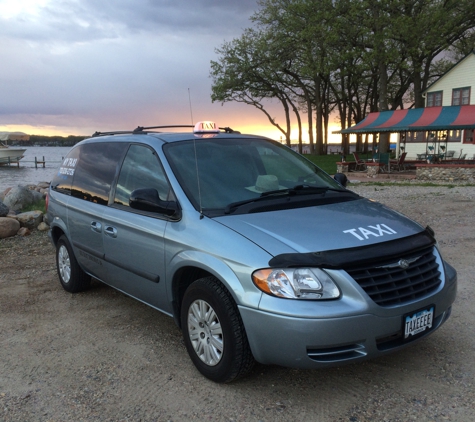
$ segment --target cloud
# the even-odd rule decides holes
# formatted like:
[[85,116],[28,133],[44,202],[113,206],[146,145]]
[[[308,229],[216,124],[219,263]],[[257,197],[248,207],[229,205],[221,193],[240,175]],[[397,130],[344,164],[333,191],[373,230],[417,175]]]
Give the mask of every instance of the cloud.
[[189,99],[190,94],[195,118],[225,117],[228,110],[239,109],[242,117],[244,111],[260,114],[249,107],[211,104],[210,61],[216,59],[215,50],[225,41],[240,36],[244,28],[251,26],[249,18],[257,8],[257,0],[242,0],[234,2],[217,0],[0,0],[0,97],[0,125],[58,126],[70,130],[103,130],[105,126],[128,126],[167,123],[190,118]]
[[[249,26],[249,18],[256,8],[256,0],[241,0],[237,3],[219,0],[62,0],[46,0],[35,6],[30,4],[29,8],[17,9],[17,13],[0,17],[2,33],[11,37],[36,42],[89,42],[97,40],[122,38],[134,33],[147,33],[162,36],[170,33],[181,36],[211,35],[215,37],[221,36],[225,38],[236,36],[244,27]],[[5,0],[9,5],[6,10],[14,8],[13,4],[30,3],[30,0]]]

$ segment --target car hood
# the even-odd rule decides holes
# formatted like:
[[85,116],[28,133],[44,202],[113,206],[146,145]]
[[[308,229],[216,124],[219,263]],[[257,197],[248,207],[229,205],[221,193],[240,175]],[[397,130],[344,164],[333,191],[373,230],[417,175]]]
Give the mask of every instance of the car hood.
[[300,253],[317,252],[357,247],[366,246],[409,236],[419,233],[424,230],[421,226],[401,214],[378,203],[363,198],[358,200],[334,204],[293,209],[216,217],[216,221],[239,233],[274,256],[279,254],[296,252]]

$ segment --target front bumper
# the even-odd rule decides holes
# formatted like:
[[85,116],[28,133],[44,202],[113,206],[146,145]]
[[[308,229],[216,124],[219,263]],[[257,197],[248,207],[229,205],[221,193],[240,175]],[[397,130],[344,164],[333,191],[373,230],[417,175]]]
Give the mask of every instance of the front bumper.
[[408,341],[403,340],[403,316],[409,311],[407,306],[401,307],[401,313],[393,312],[392,316],[379,315],[375,312],[353,316],[309,318],[294,317],[245,307],[239,307],[253,355],[258,362],[297,368],[317,368],[340,365],[356,361],[377,357],[406,347],[429,335],[439,328],[450,316],[452,304],[456,298],[457,282],[456,271],[446,271],[446,280],[445,287],[435,295],[411,305],[411,312],[435,304],[435,313],[432,328]]

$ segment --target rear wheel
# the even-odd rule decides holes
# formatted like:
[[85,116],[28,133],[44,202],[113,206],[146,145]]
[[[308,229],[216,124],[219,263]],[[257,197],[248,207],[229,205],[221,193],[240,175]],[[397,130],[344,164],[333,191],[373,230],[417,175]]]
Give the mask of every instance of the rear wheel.
[[186,347],[193,362],[199,371],[208,378],[216,382],[229,382],[245,374],[252,368],[254,361],[248,342],[241,317],[233,298],[221,283],[215,277],[207,277],[198,280],[191,284],[186,291],[182,303],[181,314],[182,328]]
[[60,282],[64,289],[69,292],[74,293],[82,291],[88,288],[90,284],[91,277],[84,272],[80,267],[75,257],[70,244],[66,236],[62,235],[59,239],[56,246],[56,258],[57,270]]

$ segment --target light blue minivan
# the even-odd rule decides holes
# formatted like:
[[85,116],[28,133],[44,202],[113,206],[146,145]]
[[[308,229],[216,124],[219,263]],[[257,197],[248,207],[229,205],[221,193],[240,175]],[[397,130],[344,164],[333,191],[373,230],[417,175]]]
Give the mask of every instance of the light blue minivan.
[[433,232],[402,215],[352,192],[306,159],[285,146],[266,138],[241,134],[228,128],[220,129],[212,122],[200,122],[186,132],[158,132],[168,127],[141,127],[129,132],[97,133],[73,147],[51,182],[47,212],[60,282],[66,291],[77,292],[87,289],[93,277],[173,317],[182,331],[188,352],[197,369],[205,376],[217,382],[228,382],[247,373],[256,362],[299,368],[318,368],[358,361],[398,350],[432,333],[448,319],[456,294],[457,272],[441,258]]

